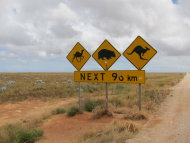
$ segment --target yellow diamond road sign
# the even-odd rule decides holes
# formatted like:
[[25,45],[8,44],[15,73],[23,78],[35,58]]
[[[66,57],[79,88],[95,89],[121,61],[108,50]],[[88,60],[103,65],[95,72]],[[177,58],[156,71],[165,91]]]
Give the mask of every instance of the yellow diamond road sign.
[[126,50],[125,50],[123,54],[138,70],[140,70],[146,65],[157,52],[154,48],[147,43],[142,37],[138,36]]
[[90,57],[91,56],[82,45],[78,42],[73,48],[67,56],[67,58],[72,64],[76,69],[80,71],[80,70],[88,60]]
[[94,53],[92,56],[101,66],[104,70],[108,70],[121,55],[107,40],[105,40]]

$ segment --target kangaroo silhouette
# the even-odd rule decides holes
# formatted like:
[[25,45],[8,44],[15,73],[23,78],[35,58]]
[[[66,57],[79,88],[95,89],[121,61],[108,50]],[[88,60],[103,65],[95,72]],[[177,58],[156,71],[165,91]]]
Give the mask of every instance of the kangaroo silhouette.
[[[84,58],[83,53],[84,50],[81,50],[81,52],[77,51],[73,56],[73,58],[72,63],[74,60],[75,59],[76,59],[78,63],[79,62],[81,62],[82,59]],[[80,59],[80,61],[79,61],[78,60],[79,57]]]
[[147,47],[145,47],[145,49],[141,46],[136,46],[131,53],[126,53],[129,55],[133,54],[134,52],[138,54],[141,60],[149,60],[144,58],[141,56],[144,56],[145,53],[149,50],[151,50]]

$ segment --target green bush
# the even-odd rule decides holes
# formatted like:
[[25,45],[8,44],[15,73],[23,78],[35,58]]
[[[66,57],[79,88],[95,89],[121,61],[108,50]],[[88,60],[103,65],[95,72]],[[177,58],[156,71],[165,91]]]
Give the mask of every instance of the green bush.
[[20,131],[19,136],[20,134],[20,139],[19,143],[23,143],[21,142],[25,143],[29,142],[27,143],[31,142],[30,143],[35,141],[37,139],[35,138],[39,138],[38,137],[43,135],[43,131],[41,130],[31,129],[33,130],[23,131],[25,130]]
[[80,107],[72,106],[67,110],[67,116],[71,117],[74,116],[79,113],[82,113],[80,109],[78,108]]
[[22,126],[18,124],[8,124],[10,125],[6,125],[0,128],[0,143],[33,143],[38,140],[43,136],[43,132],[42,130],[38,130],[33,128],[27,128]]
[[85,102],[85,106],[84,107],[86,111],[91,112],[92,112],[92,111],[95,107],[100,105],[104,103],[100,100],[88,100]]
[[62,114],[66,112],[64,108],[56,108],[56,109],[52,111],[53,116],[54,115],[58,114]]

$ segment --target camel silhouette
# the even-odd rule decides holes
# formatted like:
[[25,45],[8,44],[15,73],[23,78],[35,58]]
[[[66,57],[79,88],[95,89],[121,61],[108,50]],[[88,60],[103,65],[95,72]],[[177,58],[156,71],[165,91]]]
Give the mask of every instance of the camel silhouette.
[[[81,52],[77,51],[73,56],[73,58],[72,63],[74,60],[75,58],[77,61],[77,62],[81,62],[82,59],[84,59],[83,52],[85,50],[81,50]],[[78,61],[78,57],[79,59],[80,57],[80,61]]]
[[145,49],[141,46],[136,46],[131,53],[128,53],[128,55],[130,55],[134,53],[134,52],[138,54],[141,60],[149,60],[142,57],[142,55],[143,57],[145,53],[149,50],[151,50],[147,47],[145,47]]

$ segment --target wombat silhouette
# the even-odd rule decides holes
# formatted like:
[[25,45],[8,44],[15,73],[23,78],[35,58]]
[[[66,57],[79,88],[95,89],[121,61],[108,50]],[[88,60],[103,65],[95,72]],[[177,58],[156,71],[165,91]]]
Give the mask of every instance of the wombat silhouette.
[[[81,62],[82,59],[84,58],[83,53],[84,50],[81,50],[81,52],[77,51],[73,56],[73,58],[72,63],[74,60],[75,59],[76,59],[78,63],[79,62]],[[80,59],[80,61],[79,61],[78,60],[79,57]]]
[[108,60],[113,57],[115,57],[115,53],[112,51],[105,49],[103,49],[99,51],[98,54],[98,59],[106,60],[103,58],[106,58]]
[[131,53],[126,53],[129,55],[133,54],[134,52],[138,54],[141,60],[149,60],[144,58],[141,56],[144,56],[145,53],[149,50],[151,50],[147,47],[145,47],[145,49],[141,46],[136,46]]

